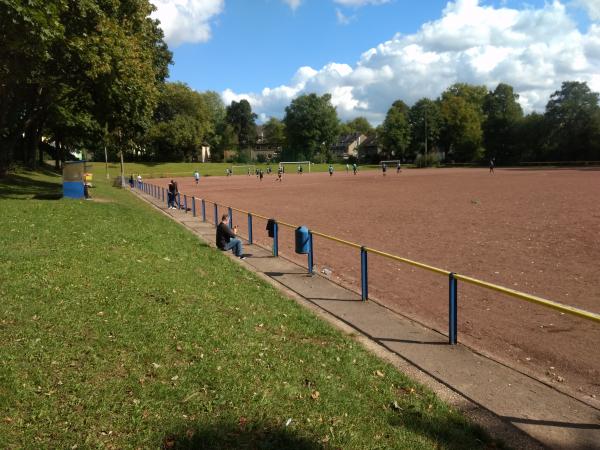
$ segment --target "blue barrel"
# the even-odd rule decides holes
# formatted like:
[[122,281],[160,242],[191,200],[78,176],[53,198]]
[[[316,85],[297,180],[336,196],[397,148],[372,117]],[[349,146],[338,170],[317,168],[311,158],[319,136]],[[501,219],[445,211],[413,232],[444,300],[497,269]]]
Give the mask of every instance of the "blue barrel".
[[304,226],[299,226],[295,231],[295,252],[299,254],[309,254],[309,232],[308,228]]

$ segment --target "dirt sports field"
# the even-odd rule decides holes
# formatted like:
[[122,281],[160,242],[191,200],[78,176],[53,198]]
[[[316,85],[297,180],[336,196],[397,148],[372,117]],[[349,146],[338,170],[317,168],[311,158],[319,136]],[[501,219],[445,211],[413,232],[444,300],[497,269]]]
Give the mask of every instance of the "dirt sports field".
[[[203,177],[197,187],[191,177],[177,179],[181,192],[298,225],[414,260],[594,312],[600,314],[600,169],[499,169],[492,175],[485,169],[445,169],[405,170],[399,175],[391,169],[384,178],[377,170],[356,174],[337,172],[331,177],[326,173],[286,174],[282,183],[275,182],[276,175],[266,176],[261,183],[255,176]],[[600,405],[600,328],[598,324],[570,316],[481,288],[459,283],[459,341],[481,352],[596,405]],[[374,298],[398,312],[447,334],[448,281],[445,277],[373,255],[369,255],[369,292]],[[358,291],[360,287],[360,251],[320,238],[314,238],[315,262],[319,271],[329,268],[334,279]],[[293,254],[293,230],[283,228],[280,240],[280,255],[306,263],[306,257]],[[254,237],[258,242],[268,245],[264,221],[254,220]],[[247,216],[234,212],[234,222],[240,226],[240,234],[246,235]],[[214,216],[212,204],[207,204],[207,216],[211,222]],[[154,180],[165,187],[169,180]]]

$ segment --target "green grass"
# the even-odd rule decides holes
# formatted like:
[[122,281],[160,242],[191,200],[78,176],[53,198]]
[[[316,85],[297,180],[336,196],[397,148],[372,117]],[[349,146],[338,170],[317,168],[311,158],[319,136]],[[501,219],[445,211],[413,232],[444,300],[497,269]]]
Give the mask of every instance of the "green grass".
[[[125,163],[124,168],[125,177],[140,174],[145,178],[151,178],[177,176],[187,176],[192,177],[196,168],[202,176],[225,176],[225,168],[231,168],[232,165],[243,165],[240,163],[135,163]],[[92,171],[96,179],[105,177],[106,171],[106,164],[101,162],[92,162],[93,167]],[[120,165],[117,163],[108,163],[108,172],[111,178],[120,175]],[[314,164],[310,167],[312,172],[326,172],[328,169],[328,164]],[[379,166],[373,165],[360,165],[358,170],[371,170],[379,168]],[[341,172],[346,170],[345,164],[334,164],[335,172]],[[238,175],[246,175],[241,168],[233,174]],[[286,170],[295,172],[297,169],[293,166],[287,166]],[[255,164],[256,167],[266,169],[267,164]],[[275,172],[277,169],[277,163],[272,163],[271,167]],[[306,166],[303,170],[307,171]]]
[[357,343],[314,316],[247,271],[129,193],[100,182],[91,192],[95,201],[47,200],[60,191],[59,178],[48,174],[22,173],[0,182],[0,296],[2,303],[0,326],[0,441],[4,448],[200,448],[297,448],[301,449],[438,448],[450,449],[495,448],[500,445],[433,395],[363,349]]

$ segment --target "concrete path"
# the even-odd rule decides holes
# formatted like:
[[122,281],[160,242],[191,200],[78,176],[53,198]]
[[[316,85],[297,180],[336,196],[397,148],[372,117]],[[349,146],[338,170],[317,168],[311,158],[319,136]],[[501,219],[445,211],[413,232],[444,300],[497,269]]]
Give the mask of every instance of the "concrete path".
[[[521,448],[600,449],[600,410],[560,392],[545,384],[504,365],[482,356],[462,345],[448,346],[446,336],[422,326],[372,301],[361,303],[359,295],[319,275],[308,276],[306,269],[285,259],[272,257],[270,250],[254,245],[245,245],[245,252],[252,255],[241,263],[292,297],[315,310],[321,316],[348,332],[358,335],[363,344],[394,364],[408,375],[431,388],[443,399],[456,406],[512,447]],[[216,236],[214,226],[193,217],[191,211],[167,210],[164,202],[141,193],[141,197],[188,228],[213,247]]]

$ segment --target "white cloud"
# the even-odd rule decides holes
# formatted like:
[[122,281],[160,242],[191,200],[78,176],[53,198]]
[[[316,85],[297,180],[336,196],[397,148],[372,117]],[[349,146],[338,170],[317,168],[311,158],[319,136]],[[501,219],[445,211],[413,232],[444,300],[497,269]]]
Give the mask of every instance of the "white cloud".
[[594,21],[600,21],[600,0],[575,0],[575,4],[585,9],[590,19]]
[[293,10],[295,11],[300,5],[302,2],[302,0],[281,0],[285,3]]
[[339,24],[344,25],[348,25],[357,17],[353,16],[347,16],[338,8],[336,8],[336,17]]
[[387,3],[391,0],[334,0],[335,3],[345,6],[359,7],[367,5],[378,5],[386,3]]
[[321,94],[329,92],[341,118],[345,120],[362,114],[375,123],[381,122],[392,102],[400,98],[410,105],[422,97],[435,98],[452,83],[461,82],[486,85],[491,90],[500,82],[511,84],[520,95],[520,102],[526,111],[536,110],[543,111],[550,94],[559,89],[562,82],[569,80],[586,81],[593,90],[600,90],[600,25],[592,24],[586,32],[581,32],[563,4],[556,0],[538,9],[531,8],[520,10],[503,7],[481,6],[477,0],[458,0],[448,3],[439,19],[425,24],[414,34],[396,36],[363,53],[353,65],[330,63],[318,70],[308,67],[301,67],[288,84],[274,88],[265,88],[261,93],[239,94],[229,91],[223,93],[224,99],[247,98],[259,115],[283,117],[285,107],[294,98],[303,93],[314,92]]
[[161,27],[165,34],[165,40],[169,45],[174,47],[184,43],[195,43],[208,41],[211,37],[211,20],[222,12],[224,7],[224,0],[150,0],[158,9],[150,16],[160,21]]

